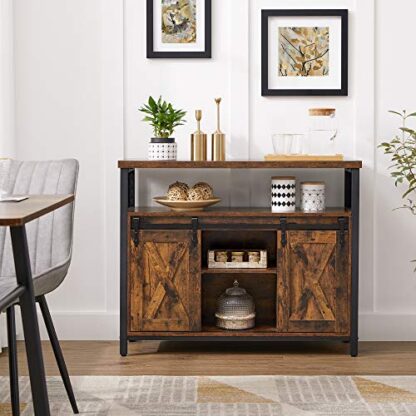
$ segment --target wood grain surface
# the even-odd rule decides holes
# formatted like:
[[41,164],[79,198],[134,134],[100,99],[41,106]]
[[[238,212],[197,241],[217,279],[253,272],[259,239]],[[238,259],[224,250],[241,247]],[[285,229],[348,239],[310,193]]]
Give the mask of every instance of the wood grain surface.
[[280,331],[293,332],[325,332],[347,334],[349,330],[348,320],[349,304],[348,288],[351,277],[348,267],[349,252],[348,245],[344,241],[345,249],[340,246],[336,231],[287,231],[287,244],[284,248],[278,238],[278,245],[279,271],[281,275],[278,285],[278,327]]
[[304,212],[298,209],[294,212],[280,213],[272,213],[270,207],[220,207],[208,208],[203,211],[185,211],[179,212],[170,210],[166,208],[152,207],[136,207],[129,210],[129,216],[152,217],[159,217],[168,218],[173,217],[177,218],[188,217],[208,217],[219,218],[222,222],[224,217],[252,218],[253,217],[268,217],[271,219],[279,219],[279,217],[297,217],[317,219],[328,217],[347,217],[351,216],[351,211],[340,207],[331,207],[322,212]]
[[0,226],[20,226],[39,217],[44,215],[73,201],[74,199],[74,195],[32,195],[27,199],[20,202],[0,202]]
[[309,169],[313,168],[330,169],[358,169],[362,168],[362,161],[358,160],[330,161],[295,161],[291,160],[285,161],[201,161],[197,162],[193,161],[160,161],[138,160],[118,160],[118,167],[125,169],[274,169],[297,168],[305,168]]
[[200,329],[200,266],[201,262],[197,245],[192,244],[192,231],[145,231],[141,230],[139,234],[139,244],[137,248],[132,239],[130,243],[130,332],[145,331],[196,331]]
[[[360,342],[360,355],[354,359],[348,355],[349,344],[317,342],[298,343],[270,342],[241,343],[237,342],[228,343],[224,342],[164,342],[152,341],[129,343],[129,356],[122,358],[119,354],[119,345],[117,341],[61,341],[63,352],[71,375],[106,375],[110,376],[139,375],[280,375],[416,375],[416,342]],[[46,371],[50,376],[59,374],[49,342],[43,342]],[[24,342],[18,341],[20,375],[27,375]],[[8,376],[7,348],[0,356],[0,375]]]

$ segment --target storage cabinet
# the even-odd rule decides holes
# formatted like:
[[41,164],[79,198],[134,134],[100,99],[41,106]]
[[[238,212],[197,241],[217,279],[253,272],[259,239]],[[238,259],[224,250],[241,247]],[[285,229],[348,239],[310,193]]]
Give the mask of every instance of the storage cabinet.
[[[204,332],[221,331],[215,327],[216,301],[226,288],[231,287],[235,278],[254,297],[257,312],[255,334],[259,331],[282,335],[289,334],[349,336],[349,294],[351,271],[349,266],[350,248],[346,225],[349,221],[349,216],[335,218],[329,217],[316,220],[293,217],[290,222],[283,216],[277,224],[274,217],[251,217],[249,222],[233,222],[227,213],[210,224],[209,212],[205,212],[202,218],[194,217],[188,223],[179,217],[171,216],[162,223],[150,215],[143,217],[131,215],[131,225],[129,265],[130,323],[129,332],[132,336],[148,332],[162,334],[176,332]],[[264,269],[208,269],[207,254],[210,249],[223,249],[231,247],[268,250],[268,267]],[[250,331],[230,332],[235,336],[245,335]],[[181,230],[180,227],[190,227],[193,223],[194,230]]]
[[[351,356],[358,354],[358,238],[359,216],[359,170],[362,162],[295,163],[265,162],[158,162],[120,161],[121,170],[120,313],[120,354],[126,356],[128,340],[254,340],[314,340],[349,341]],[[282,214],[272,214],[270,208],[213,208],[200,212],[173,212],[163,208],[134,206],[135,182],[134,169],[161,168],[262,168],[340,168],[345,170],[345,202],[342,208],[330,208],[321,213],[304,213],[299,211]],[[215,327],[216,300],[226,288],[231,286],[235,278],[252,295],[256,304],[256,326],[250,330],[232,331]],[[268,258],[267,269],[208,269],[207,251],[221,249],[267,250]]]

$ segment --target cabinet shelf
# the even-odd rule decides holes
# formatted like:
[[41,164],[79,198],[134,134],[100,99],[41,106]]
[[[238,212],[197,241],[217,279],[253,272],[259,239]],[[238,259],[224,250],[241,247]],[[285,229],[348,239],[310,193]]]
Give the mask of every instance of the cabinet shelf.
[[277,273],[277,268],[275,267],[268,267],[270,268],[263,269],[235,268],[237,269],[221,268],[202,268],[201,273],[204,274],[238,274],[251,275],[266,274],[273,275]]
[[280,217],[305,217],[309,218],[336,217],[347,217],[351,216],[351,211],[342,207],[328,207],[324,212],[305,212],[298,209],[294,212],[280,213],[272,213],[270,207],[219,207],[209,208],[203,211],[187,211],[179,212],[160,207],[134,207],[129,209],[130,216],[153,217],[222,217],[240,217],[244,218],[251,217],[266,217],[278,219]]
[[203,325],[202,332],[209,333],[216,333],[222,336],[249,336],[260,335],[263,333],[277,333],[276,327],[271,325],[259,324],[261,325],[257,325],[253,328],[245,330],[232,330],[222,329],[214,325]]

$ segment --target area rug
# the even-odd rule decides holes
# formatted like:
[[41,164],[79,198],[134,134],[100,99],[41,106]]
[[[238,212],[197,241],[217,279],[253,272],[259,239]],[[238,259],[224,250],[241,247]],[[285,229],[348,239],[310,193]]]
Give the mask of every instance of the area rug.
[[[132,415],[149,416],[328,416],[389,416],[416,415],[416,377],[404,376],[385,377],[377,376],[310,376],[306,377],[292,376],[180,377],[151,376],[118,377],[72,377],[73,383],[81,414],[91,416],[128,416]],[[50,377],[48,381],[52,415],[73,415],[59,377]],[[11,416],[8,379],[0,376],[0,416]],[[30,402],[30,387],[27,377],[22,377],[20,381],[22,408],[22,416],[34,415]]]

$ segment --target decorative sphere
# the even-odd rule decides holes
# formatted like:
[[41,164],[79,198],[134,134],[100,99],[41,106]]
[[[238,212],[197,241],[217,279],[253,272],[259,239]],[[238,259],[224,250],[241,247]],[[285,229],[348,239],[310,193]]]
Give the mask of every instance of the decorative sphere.
[[[214,198],[213,189],[208,183],[202,182],[198,182],[200,183],[195,184],[192,189],[196,191],[197,191],[198,195],[201,195],[203,200],[206,200]],[[189,197],[189,193],[188,191],[188,195]]]
[[170,200],[175,201],[182,200],[186,200],[187,198],[189,188],[187,184],[179,182],[172,183],[169,187],[167,194],[167,198]]

